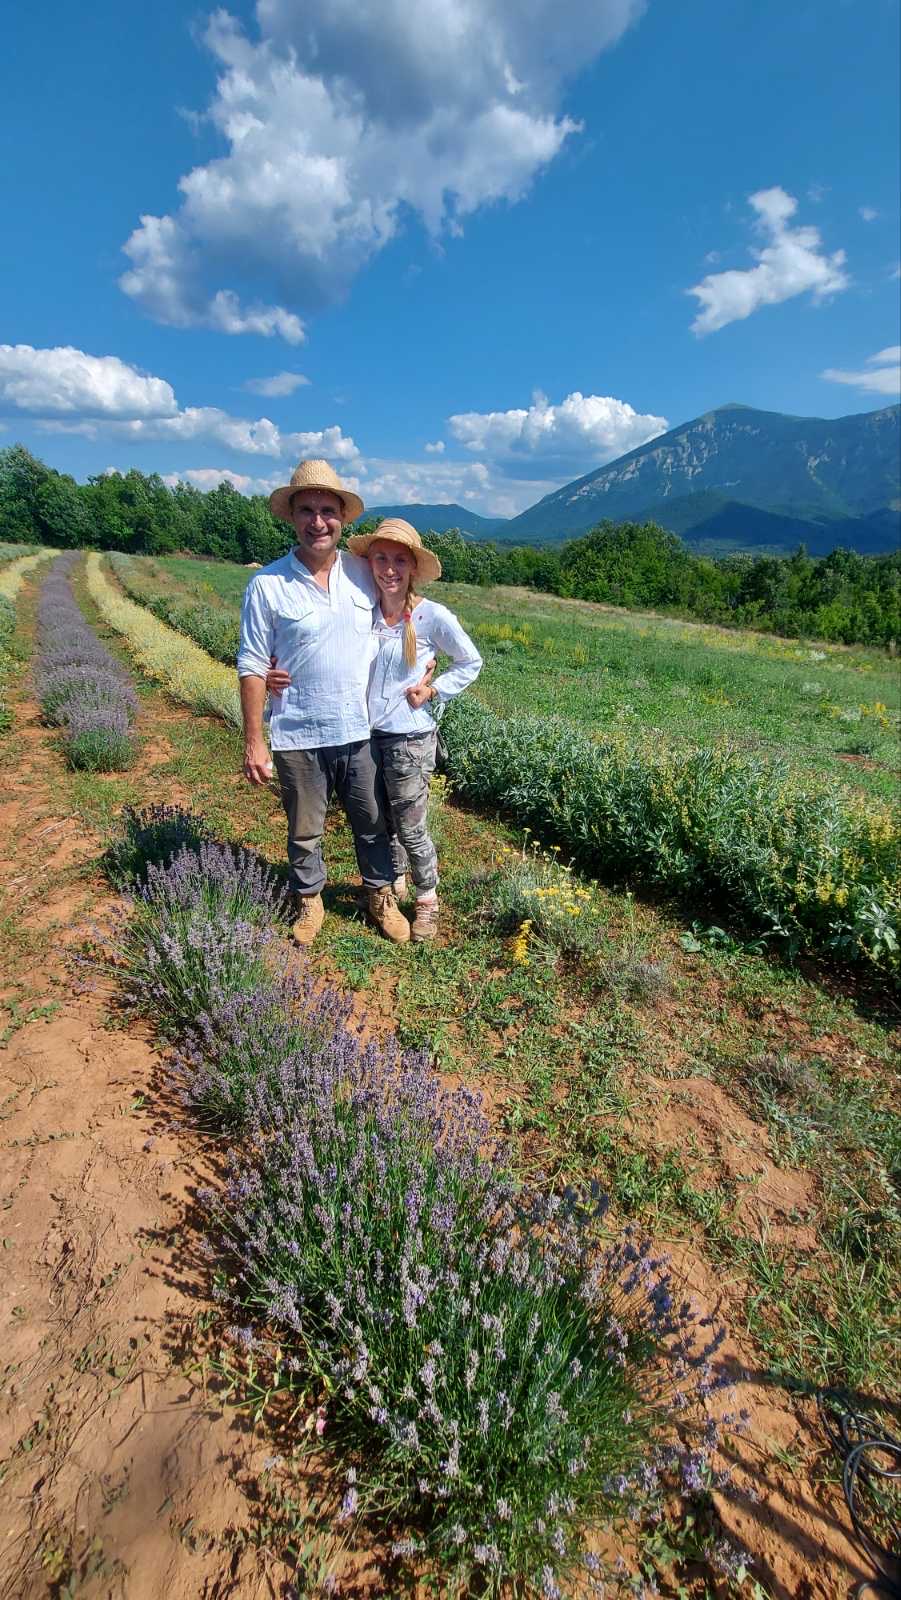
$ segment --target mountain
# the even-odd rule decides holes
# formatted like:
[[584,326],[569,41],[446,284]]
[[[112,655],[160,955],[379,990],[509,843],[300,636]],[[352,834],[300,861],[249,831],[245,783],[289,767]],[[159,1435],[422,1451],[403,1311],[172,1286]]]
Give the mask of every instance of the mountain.
[[486,538],[507,527],[506,519],[484,517],[455,503],[439,504],[414,504],[403,505],[382,505],[368,508],[365,517],[399,517],[409,522],[420,534],[427,531],[444,532],[448,529],[455,528]]
[[841,542],[869,552],[894,548],[901,523],[901,406],[834,419],[798,418],[730,403],[682,425],[556,491],[502,526],[504,542],[550,542],[578,536],[601,520],[657,520],[691,543],[702,542],[747,549],[760,545],[796,545],[801,539],[820,554]]

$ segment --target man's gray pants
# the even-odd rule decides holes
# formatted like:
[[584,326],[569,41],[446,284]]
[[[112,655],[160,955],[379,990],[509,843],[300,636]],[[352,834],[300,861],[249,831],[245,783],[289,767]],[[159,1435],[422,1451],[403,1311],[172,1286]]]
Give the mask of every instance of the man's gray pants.
[[427,813],[430,781],[435,768],[437,732],[429,732],[419,735],[394,734],[374,732],[373,741],[385,794],[385,803],[391,846],[394,875],[399,876],[409,870],[416,888],[424,892],[435,888],[438,881],[437,853],[427,830]]
[[392,858],[376,765],[369,739],[335,746],[272,752],[280,784],[282,801],[288,821],[287,849],[291,890],[304,895],[318,894],[327,880],[321,845],[328,803],[334,793],[338,796],[351,826],[359,869],[365,887],[378,890],[393,882]]

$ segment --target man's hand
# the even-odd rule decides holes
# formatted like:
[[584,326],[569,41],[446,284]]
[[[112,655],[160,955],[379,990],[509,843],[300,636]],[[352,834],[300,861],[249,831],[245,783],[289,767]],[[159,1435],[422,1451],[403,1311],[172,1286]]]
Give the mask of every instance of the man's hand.
[[277,659],[275,655],[270,657],[271,665],[265,679],[266,688],[270,695],[275,694],[280,694],[291,685],[291,678],[286,670],[277,666]]
[[243,768],[245,778],[252,784],[259,786],[268,784],[273,774],[273,765],[269,749],[264,738],[250,740],[245,743]]
[[435,695],[430,686],[436,665],[436,661],[433,657],[428,663],[422,677],[416,685],[412,686],[406,690],[406,697],[411,708],[418,709]]

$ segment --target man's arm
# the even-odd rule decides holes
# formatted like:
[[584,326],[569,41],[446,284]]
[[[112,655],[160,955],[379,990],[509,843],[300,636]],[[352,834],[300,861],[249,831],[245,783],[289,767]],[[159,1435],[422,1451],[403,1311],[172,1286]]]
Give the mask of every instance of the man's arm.
[[249,675],[240,678],[240,692],[244,731],[244,775],[253,785],[266,785],[272,777],[273,767],[270,753],[263,731],[262,719],[266,696],[265,678]]
[[258,577],[248,583],[243,599],[238,659],[237,663],[244,730],[244,776],[255,785],[267,784],[272,775],[272,761],[263,730],[263,713],[266,695],[265,677],[274,645],[274,627],[263,586]]

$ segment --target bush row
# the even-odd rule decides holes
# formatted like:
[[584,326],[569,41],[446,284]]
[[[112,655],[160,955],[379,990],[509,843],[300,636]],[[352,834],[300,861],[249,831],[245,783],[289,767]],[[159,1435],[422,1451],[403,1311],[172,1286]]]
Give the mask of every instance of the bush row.
[[623,876],[725,906],[735,923],[760,931],[794,950],[802,948],[884,968],[897,968],[899,955],[899,829],[890,808],[873,798],[850,799],[821,780],[802,779],[781,762],[768,761],[722,745],[685,751],[616,736],[592,740],[559,721],[521,716],[501,718],[466,698],[452,704],[441,725],[449,750],[449,771],[456,791],[533,829],[546,844],[559,843],[579,866],[598,876]]
[[110,582],[103,569],[101,556],[93,552],[87,556],[87,587],[106,622],[124,638],[145,675],[159,682],[178,700],[201,712],[218,715],[233,727],[242,727],[239,695],[234,665],[230,670],[211,659],[207,652],[127,597]]
[[[713,1361],[722,1336],[677,1298],[665,1264],[637,1234],[609,1235],[599,1194],[545,1196],[514,1183],[476,1097],[467,1089],[445,1090],[423,1055],[402,1052],[395,1040],[363,1042],[345,997],[310,980],[288,976],[276,942],[285,899],[270,873],[248,855],[213,845],[189,814],[163,809],[126,817],[127,837],[110,853],[110,875],[130,886],[131,904],[110,934],[106,963],[118,974],[126,1004],[151,1018],[175,1047],[171,1070],[184,1104],[206,1127],[228,1130],[237,1139],[227,1189],[202,1195],[221,1268],[221,1296],[236,1318],[232,1334],[268,1387],[293,1391],[298,1436],[321,1435],[335,1465],[334,1513],[349,1529],[365,1517],[394,1557],[457,1594],[531,1593],[552,1597],[577,1569],[585,1589],[601,1582],[602,1564],[592,1547],[599,1526],[631,1528],[647,1509],[658,1515],[666,1495],[702,1493],[719,1481],[714,1456],[720,1427],[710,1400],[723,1385]],[[739,1571],[741,1555],[719,1549],[724,1570]]]
[[38,606],[38,652],[35,668],[36,688],[45,720],[61,728],[66,756],[72,767],[96,771],[122,770],[133,762],[135,751],[132,728],[138,712],[138,700],[123,670],[88,625],[73,595],[70,579],[75,556],[60,556],[42,586]]
[[159,593],[152,582],[137,568],[133,557],[111,552],[109,559],[113,570],[129,597],[148,609],[156,617],[195,642],[215,660],[231,667],[235,667],[239,642],[239,619],[227,610],[201,601],[192,601],[183,596]]

